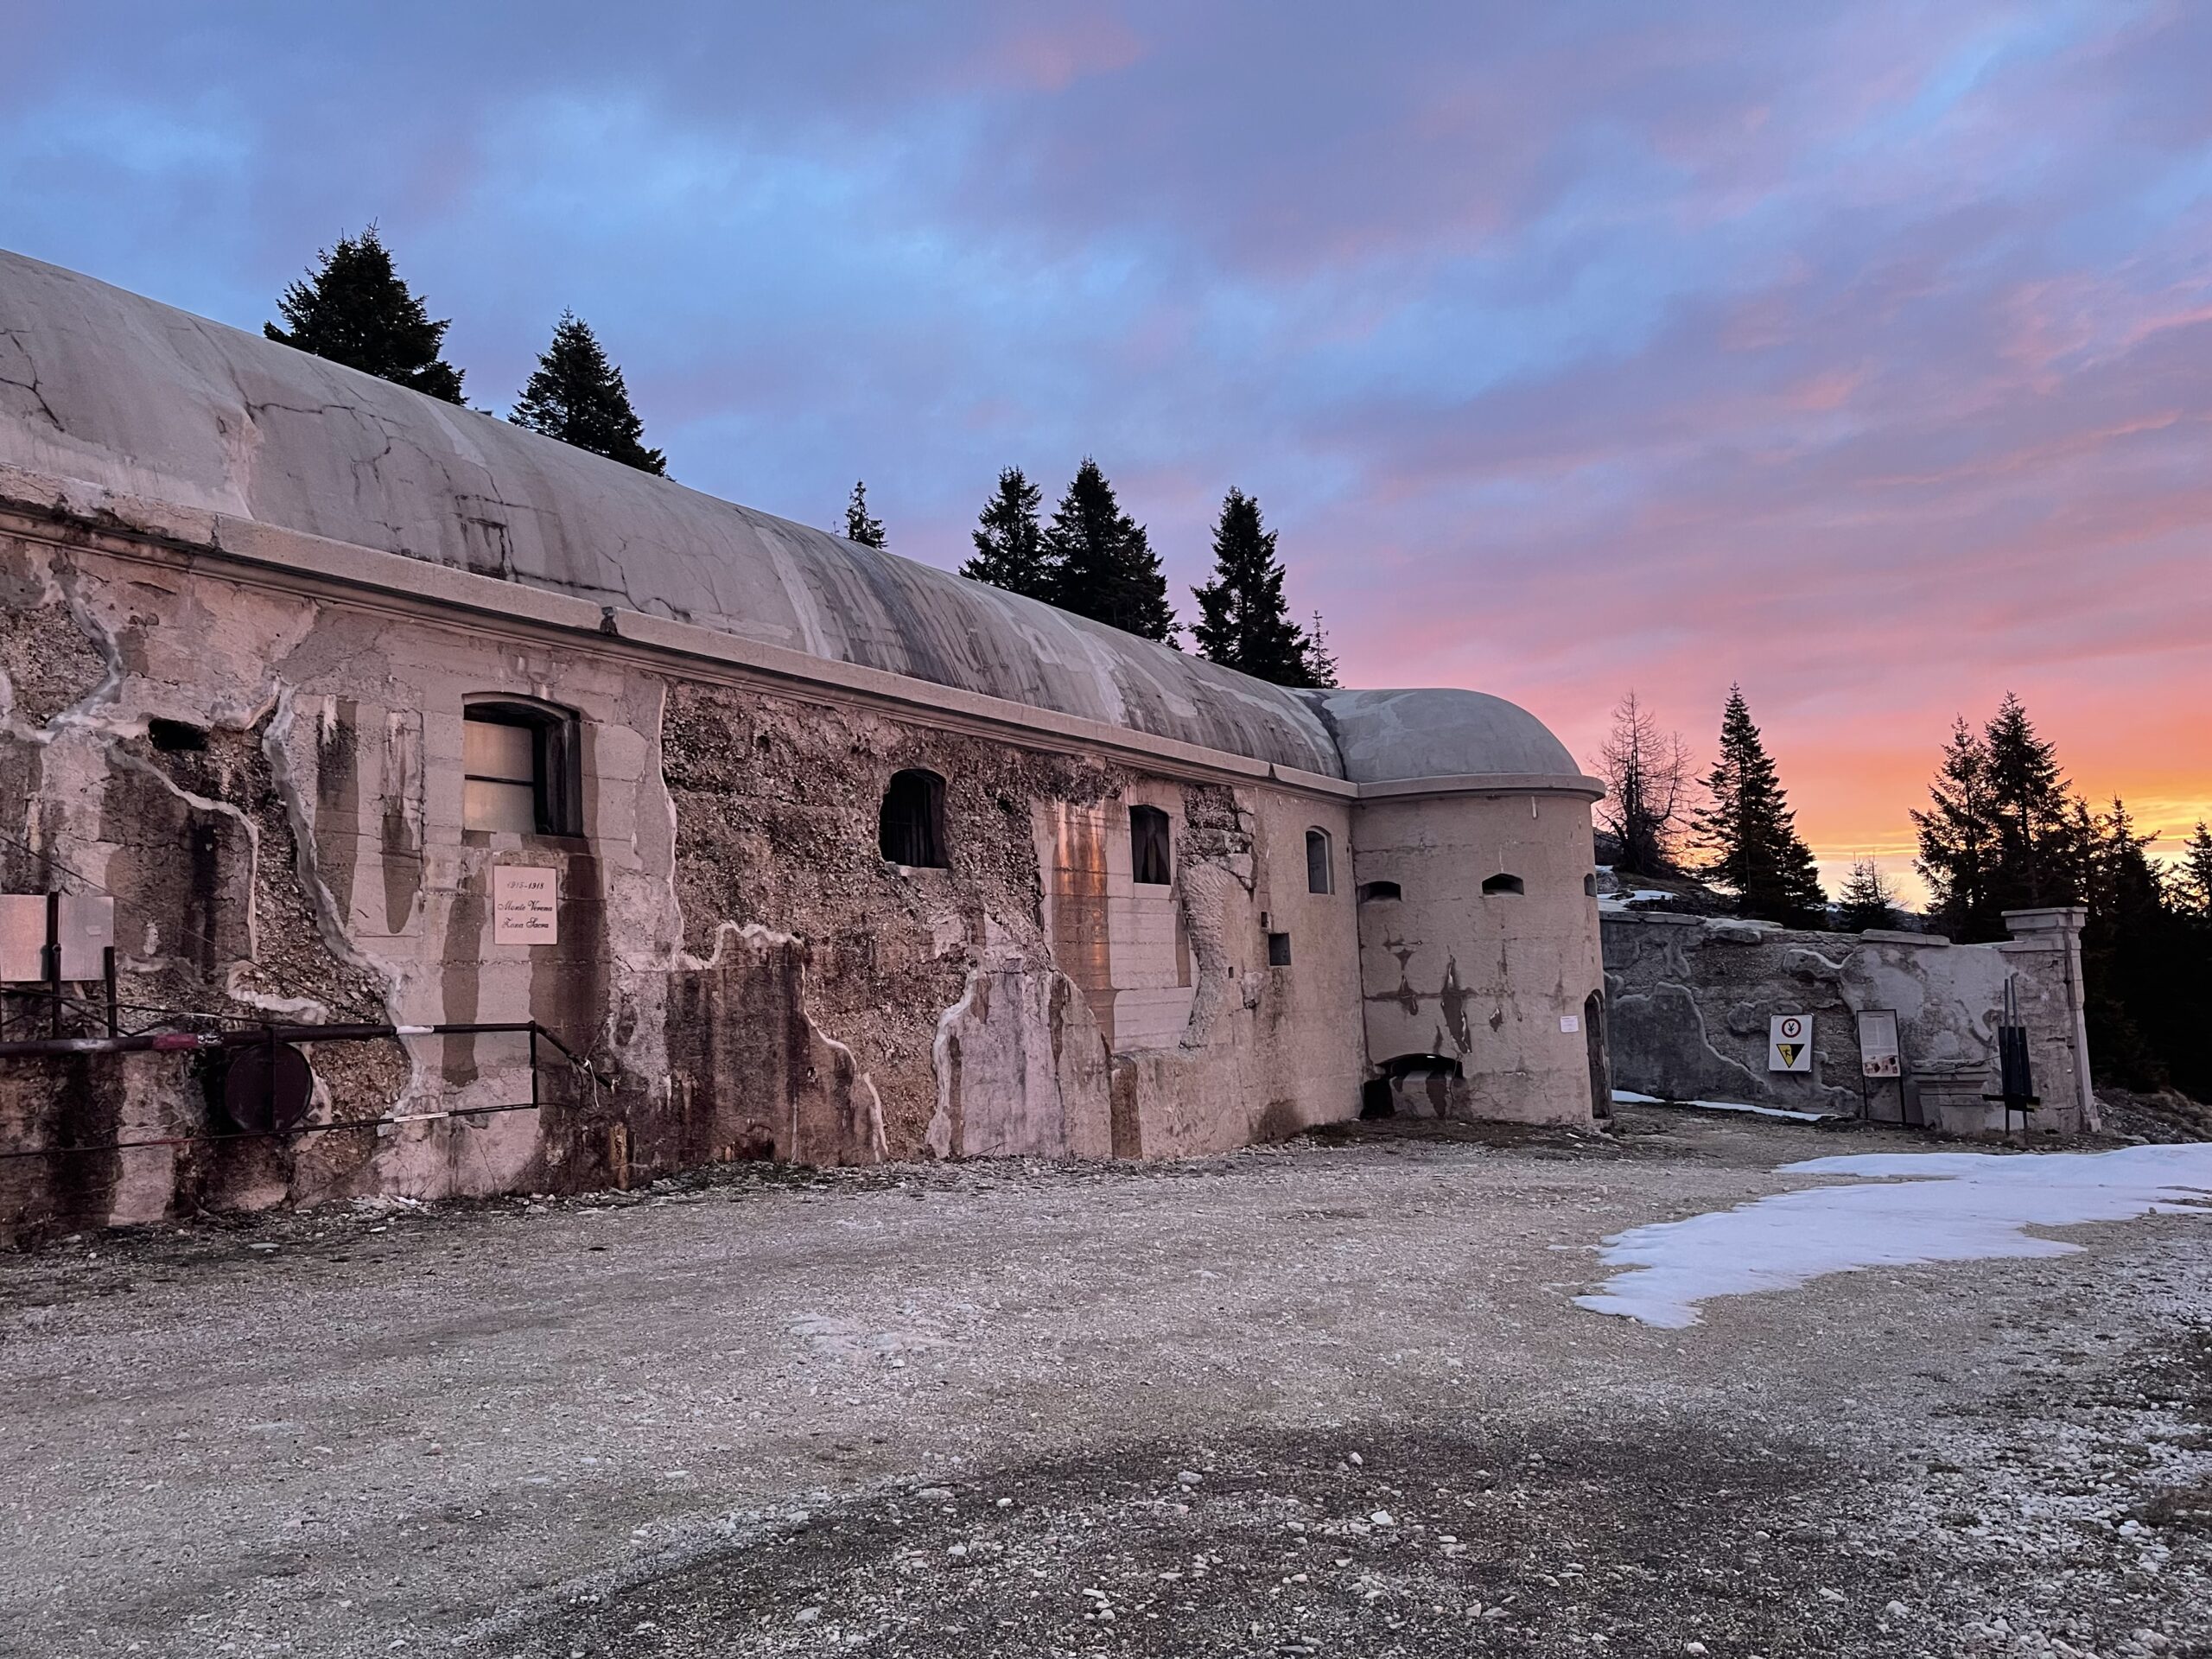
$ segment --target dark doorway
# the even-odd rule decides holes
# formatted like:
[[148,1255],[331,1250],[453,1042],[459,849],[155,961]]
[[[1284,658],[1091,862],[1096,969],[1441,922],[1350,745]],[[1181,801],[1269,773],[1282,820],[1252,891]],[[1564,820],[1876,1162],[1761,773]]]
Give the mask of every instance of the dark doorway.
[[1435,1054],[1414,1053],[1398,1056],[1382,1063],[1379,1075],[1363,1084],[1362,1119],[1372,1120],[1406,1116],[1443,1119],[1449,1115],[1451,1084],[1465,1074],[1458,1059]]

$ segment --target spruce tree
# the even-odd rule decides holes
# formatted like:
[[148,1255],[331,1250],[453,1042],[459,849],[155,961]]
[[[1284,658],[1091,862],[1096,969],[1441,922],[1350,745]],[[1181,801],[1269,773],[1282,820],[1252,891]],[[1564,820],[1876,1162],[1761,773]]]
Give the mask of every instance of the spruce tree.
[[1328,649],[1320,613],[1317,610],[1312,613],[1310,626],[1306,631],[1305,670],[1305,686],[1314,689],[1337,689],[1339,684],[1336,656]]
[[848,540],[873,548],[880,549],[887,545],[883,523],[870,516],[867,503],[864,481],[856,480],[847,505],[844,535]]
[[1146,530],[1121,510],[1112,487],[1094,460],[1085,457],[1046,532],[1046,546],[1053,568],[1052,602],[1062,608],[1148,639],[1172,643],[1177,626],[1160,562],[1150,548]]
[[317,266],[302,280],[291,283],[277,303],[288,329],[264,323],[265,337],[451,403],[461,404],[463,372],[443,361],[439,353],[450,321],[429,321],[423,302],[397,276],[373,223],[358,238],[340,238],[334,248],[319,251]]
[[1283,686],[1303,687],[1322,683],[1315,676],[1314,640],[1288,619],[1282,588],[1287,572],[1276,556],[1277,535],[1265,527],[1257,500],[1233,487],[1224,499],[1213,533],[1214,571],[1212,581],[1192,591],[1200,608],[1200,620],[1191,627],[1202,655],[1214,662]]
[[1819,926],[1826,918],[1826,899],[1809,849],[1798,836],[1773,763],[1767,754],[1739,688],[1732,686],[1721,729],[1719,760],[1703,783],[1711,802],[1695,815],[1699,839],[1708,853],[1705,878],[1734,895],[1738,914],[1798,926]]
[[1999,855],[1986,744],[1962,717],[1957,717],[1930,791],[1930,809],[1911,811],[1919,842],[1916,868],[1930,889],[1933,913],[1948,936],[1963,942],[1981,942],[2006,937],[1994,899],[1993,880]]
[[1055,591],[1054,575],[1039,517],[1042,492],[1016,467],[1001,470],[995,494],[985,503],[972,536],[976,554],[961,567],[960,575],[1050,603]]
[[2019,699],[2008,690],[1982,734],[1987,759],[1990,820],[1996,841],[1990,900],[1996,911],[2071,903],[2078,900],[2082,886],[2075,871],[2085,850],[2080,842],[2083,831],[2069,807],[2068,784],[2057,763],[2054,745],[2039,738]]
[[1871,929],[1894,929],[1899,918],[1891,890],[1872,858],[1856,861],[1839,895],[1835,925],[1839,931],[1857,933]]
[[2183,902],[2206,921],[2212,922],[2212,832],[2204,820],[2198,820],[2190,840],[2185,843],[2177,886]]
[[646,448],[642,442],[642,423],[631,405],[621,371],[610,362],[589,327],[572,313],[565,311],[509,418],[513,423],[656,475],[665,475],[665,457],[660,450]]
[[2203,984],[2204,958],[2186,948],[2190,928],[2170,907],[2164,885],[2145,850],[2157,836],[2139,832],[2125,802],[2115,798],[2109,813],[2094,813],[2078,798],[2069,803],[2069,843],[2076,859],[2068,875],[2069,890],[2088,910],[2082,938],[2085,1017],[2093,1065],[2100,1076],[2133,1088],[2156,1089],[2169,1081],[2169,1060],[2196,1045],[2202,1007],[2186,992],[2191,977]]

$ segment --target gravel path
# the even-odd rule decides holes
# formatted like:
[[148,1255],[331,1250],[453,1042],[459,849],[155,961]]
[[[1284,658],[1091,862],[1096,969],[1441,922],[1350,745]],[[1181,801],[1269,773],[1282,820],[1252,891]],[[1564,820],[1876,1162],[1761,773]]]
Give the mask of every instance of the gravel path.
[[977,1164],[837,1174],[764,1171],[598,1201],[354,1209],[73,1242],[0,1263],[0,1651],[32,1655],[466,1652],[499,1656],[919,1654],[2212,1655],[2212,1226],[2182,1216],[2071,1230],[2072,1256],[1863,1273],[1706,1305],[1701,1325],[1668,1332],[1577,1309],[1605,1235],[1807,1184],[1775,1166],[1831,1152],[1916,1149],[1915,1138],[1648,1110],[1627,1113],[1618,1136],[1356,1134],[1146,1169]]

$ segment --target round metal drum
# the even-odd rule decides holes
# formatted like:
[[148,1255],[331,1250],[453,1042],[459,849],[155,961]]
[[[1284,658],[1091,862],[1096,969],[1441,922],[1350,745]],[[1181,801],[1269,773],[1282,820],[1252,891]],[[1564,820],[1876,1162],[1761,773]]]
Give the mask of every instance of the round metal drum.
[[308,1062],[297,1048],[289,1043],[256,1043],[232,1049],[224,1084],[224,1110],[238,1130],[266,1133],[292,1128],[305,1120],[312,1096],[314,1077]]

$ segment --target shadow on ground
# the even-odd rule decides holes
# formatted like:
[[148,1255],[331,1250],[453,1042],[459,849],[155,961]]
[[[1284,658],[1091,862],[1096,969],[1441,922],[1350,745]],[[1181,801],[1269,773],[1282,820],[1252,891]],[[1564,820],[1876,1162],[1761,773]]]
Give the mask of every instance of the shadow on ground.
[[1105,1651],[1159,1656],[1339,1653],[1384,1656],[1576,1651],[1618,1655],[1763,1654],[1919,1652],[1882,1610],[1911,1586],[1906,1568],[1865,1551],[1832,1516],[1849,1472],[1816,1450],[1646,1426],[1638,1434],[1536,1440],[1503,1434],[1351,1431],[1261,1436],[1206,1449],[1136,1444],[1096,1458],[1015,1467],[968,1484],[901,1491],[813,1513],[736,1522],[736,1535],[652,1575],[589,1591],[483,1645],[518,1656],[760,1655],[838,1651],[943,1656]]

